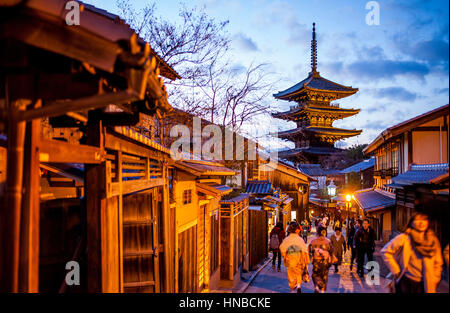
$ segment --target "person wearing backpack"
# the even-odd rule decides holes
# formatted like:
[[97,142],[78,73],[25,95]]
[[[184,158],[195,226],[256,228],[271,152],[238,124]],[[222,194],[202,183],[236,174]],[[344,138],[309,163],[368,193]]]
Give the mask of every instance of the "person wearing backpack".
[[279,221],[275,226],[270,233],[270,239],[269,243],[270,251],[272,251],[273,255],[272,263],[272,267],[275,271],[275,268],[276,258],[278,258],[278,270],[280,273],[281,269],[281,255],[279,247],[281,243],[284,239],[285,237],[285,233],[283,229],[283,224]]

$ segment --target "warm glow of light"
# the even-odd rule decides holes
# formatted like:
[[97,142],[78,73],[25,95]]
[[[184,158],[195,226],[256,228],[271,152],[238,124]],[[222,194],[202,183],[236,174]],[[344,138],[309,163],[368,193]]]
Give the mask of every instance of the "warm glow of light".
[[351,201],[352,197],[350,194],[347,194],[346,197],[346,201],[349,202]]
[[352,199],[355,200],[355,196],[353,195],[352,194]]

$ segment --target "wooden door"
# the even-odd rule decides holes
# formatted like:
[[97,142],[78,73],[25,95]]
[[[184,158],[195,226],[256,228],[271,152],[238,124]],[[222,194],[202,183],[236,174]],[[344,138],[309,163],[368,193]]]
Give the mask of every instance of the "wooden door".
[[149,191],[141,192],[136,194],[128,195],[123,197],[123,282],[124,292],[145,292],[156,293],[160,292],[159,264],[158,216],[158,200],[157,188],[154,188]]
[[197,287],[198,285],[197,260],[197,225],[196,225],[182,232],[178,236],[178,244],[179,248],[178,259],[178,293],[194,293],[198,291]]

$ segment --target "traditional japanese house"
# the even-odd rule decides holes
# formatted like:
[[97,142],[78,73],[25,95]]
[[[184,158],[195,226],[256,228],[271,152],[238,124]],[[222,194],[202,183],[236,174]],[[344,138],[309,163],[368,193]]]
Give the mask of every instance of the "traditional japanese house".
[[372,158],[362,161],[347,168],[340,171],[341,174],[345,175],[345,181],[344,186],[350,183],[352,177],[358,179],[360,189],[365,189],[373,187],[374,183],[373,172],[376,160],[373,156]]
[[[434,170],[438,168],[445,168],[448,163],[448,154],[449,108],[447,104],[386,129],[362,151],[367,155],[376,156],[376,161],[374,172],[374,188],[355,193],[355,198],[372,222],[380,240],[386,241],[396,233],[402,230],[408,218],[417,208],[429,207],[429,203],[425,203],[427,198],[409,190],[407,194],[410,199],[405,202],[404,195],[406,189],[402,189],[394,183],[397,177],[412,171],[418,175],[432,179]],[[428,194],[433,190],[441,187],[428,185]],[[442,219],[434,215],[434,218],[438,221]],[[371,198],[367,205],[365,198]],[[409,203],[407,207],[400,203]],[[436,205],[445,203],[437,201]],[[397,203],[391,200],[397,198]],[[443,211],[441,217],[446,217]],[[437,176],[440,172],[434,172]]]
[[290,212],[287,210],[289,207],[286,202],[283,207],[286,211],[284,219],[285,222],[294,219],[302,220],[308,217],[307,211],[309,204],[309,198],[311,190],[310,186],[315,182],[315,178],[307,174],[302,172],[293,165],[292,163],[278,159],[275,166],[270,163],[262,164],[260,177],[270,180],[275,188],[279,188],[282,194],[288,194],[284,201],[289,201],[290,206]]
[[[161,145],[160,137],[151,124],[157,125],[165,113],[171,110],[160,74],[170,79],[180,78],[128,25],[117,16],[79,2],[81,25],[71,26],[66,23],[66,0],[34,0],[19,3],[12,1],[0,8],[0,147],[0,181],[6,188],[0,188],[0,228],[2,241],[0,255],[0,289],[9,292],[35,292],[39,291],[62,292],[172,292],[176,285],[169,279],[175,268],[170,238],[171,222],[175,220],[169,211],[168,149]],[[81,269],[80,286],[67,286],[64,281],[68,261],[76,261],[71,267]]]
[[221,198],[232,192],[232,188],[222,184],[223,177],[236,174],[233,171],[216,162],[188,159],[174,162],[170,169],[171,200],[170,209],[175,211],[176,221],[174,226],[175,234],[175,272],[176,292],[205,292],[218,289],[221,277],[221,252],[222,243],[220,239],[221,234],[220,223]]
[[336,100],[350,96],[356,93],[358,89],[341,85],[326,79],[321,76],[317,70],[317,44],[315,32],[315,24],[313,24],[313,32],[311,44],[311,71],[306,79],[291,87],[274,95],[275,99],[293,101],[297,104],[290,107],[289,111],[274,113],[273,117],[297,123],[297,128],[291,130],[279,132],[277,137],[295,142],[295,148],[279,151],[279,156],[297,163],[319,163],[321,157],[329,155],[339,150],[334,147],[334,143],[339,140],[359,135],[362,131],[345,129],[333,127],[333,122],[337,120],[352,116],[358,113],[360,109],[353,109],[341,108],[338,103],[331,102]]

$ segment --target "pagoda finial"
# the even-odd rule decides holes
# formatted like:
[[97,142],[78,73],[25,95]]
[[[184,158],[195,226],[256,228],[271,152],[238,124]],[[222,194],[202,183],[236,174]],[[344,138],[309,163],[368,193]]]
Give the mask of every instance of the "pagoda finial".
[[313,29],[311,45],[311,58],[312,74],[318,73],[317,72],[317,45],[315,29],[315,23],[313,23]]

